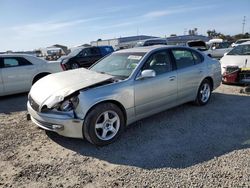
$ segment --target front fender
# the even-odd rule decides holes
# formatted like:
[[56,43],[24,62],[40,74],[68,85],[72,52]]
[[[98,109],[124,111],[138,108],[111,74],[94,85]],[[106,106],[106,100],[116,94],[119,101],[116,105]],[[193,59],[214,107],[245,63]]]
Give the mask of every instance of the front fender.
[[94,106],[100,103],[107,101],[114,101],[122,105],[125,110],[134,107],[134,87],[131,85],[124,83],[114,83],[116,84],[112,84],[103,86],[96,88],[94,88],[87,90],[80,91],[79,98],[79,104],[75,110],[75,111],[77,115],[80,119],[85,119],[85,117],[89,110]]

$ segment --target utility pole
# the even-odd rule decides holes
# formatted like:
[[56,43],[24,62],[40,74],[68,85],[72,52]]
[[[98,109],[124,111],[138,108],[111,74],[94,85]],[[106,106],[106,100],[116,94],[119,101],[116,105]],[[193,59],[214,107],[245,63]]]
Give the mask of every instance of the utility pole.
[[246,16],[244,16],[242,26],[242,34],[244,34],[245,27],[246,21]]

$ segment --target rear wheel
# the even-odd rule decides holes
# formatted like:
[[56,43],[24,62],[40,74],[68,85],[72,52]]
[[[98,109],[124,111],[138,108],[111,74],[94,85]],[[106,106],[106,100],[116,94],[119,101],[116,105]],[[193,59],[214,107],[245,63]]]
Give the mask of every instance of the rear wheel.
[[72,62],[70,66],[71,68],[72,69],[76,69],[80,68],[79,64],[75,62],[73,64]]
[[211,84],[209,80],[205,79],[201,84],[199,88],[195,102],[196,104],[202,106],[200,105],[204,105],[207,104],[210,99],[211,95],[212,87],[211,89]]
[[87,114],[84,125],[83,132],[86,139],[90,142],[94,144],[99,146],[103,146],[109,144],[113,142],[120,136],[123,131],[125,127],[125,121],[123,113],[119,107],[112,103],[104,103],[96,106]]

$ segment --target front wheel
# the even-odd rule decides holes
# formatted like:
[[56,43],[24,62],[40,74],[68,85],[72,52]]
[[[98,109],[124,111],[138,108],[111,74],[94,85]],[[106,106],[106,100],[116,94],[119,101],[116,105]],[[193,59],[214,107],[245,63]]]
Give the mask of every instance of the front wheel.
[[201,106],[207,104],[210,99],[211,95],[212,88],[211,87],[211,82],[210,84],[209,80],[205,79],[201,84],[199,88],[195,102],[197,105]]
[[123,113],[120,108],[116,105],[112,103],[105,103],[95,106],[87,115],[84,124],[83,129],[83,133],[86,139],[93,144],[97,145],[98,146],[102,146],[107,145],[113,142],[120,136],[123,131],[125,127],[125,121]]

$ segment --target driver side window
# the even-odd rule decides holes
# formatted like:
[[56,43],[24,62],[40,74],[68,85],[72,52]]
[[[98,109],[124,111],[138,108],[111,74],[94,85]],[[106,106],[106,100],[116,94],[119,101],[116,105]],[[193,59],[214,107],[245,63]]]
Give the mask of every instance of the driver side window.
[[91,50],[89,48],[85,48],[87,49],[84,49],[80,52],[78,56],[81,57],[87,57],[91,55]]
[[167,51],[160,51],[162,52],[157,52],[150,56],[149,58],[144,65],[142,69],[142,71],[148,69],[154,70],[156,73],[156,75],[158,75],[166,73],[172,71],[173,69],[170,57]]

